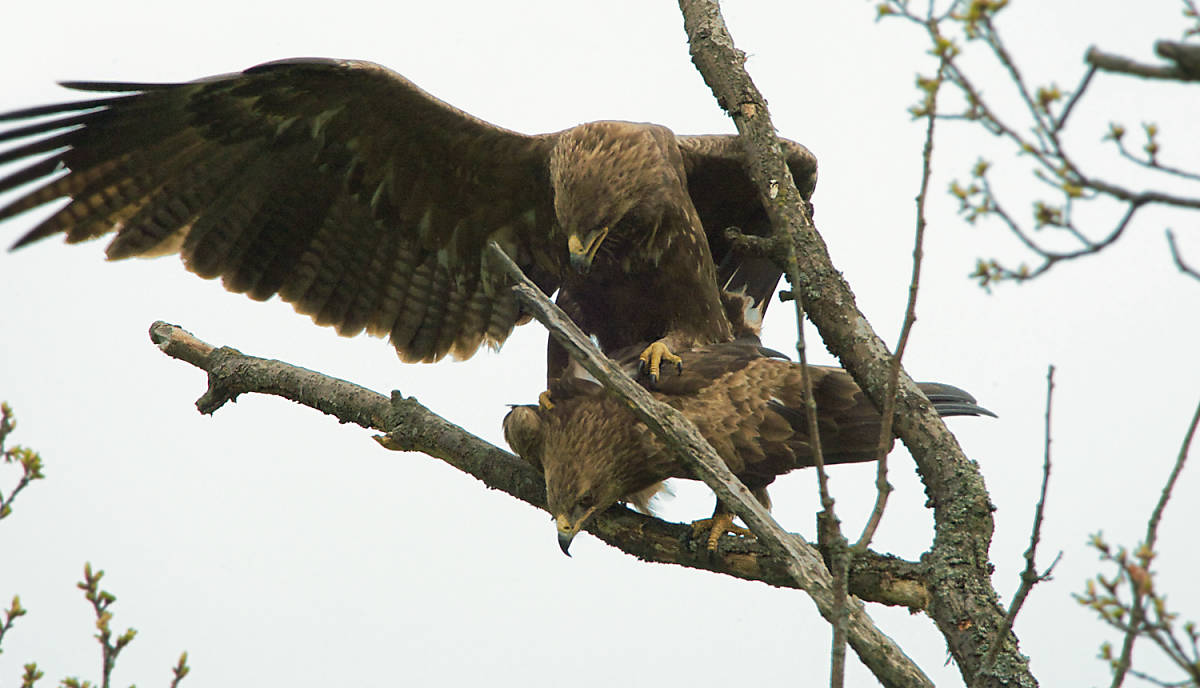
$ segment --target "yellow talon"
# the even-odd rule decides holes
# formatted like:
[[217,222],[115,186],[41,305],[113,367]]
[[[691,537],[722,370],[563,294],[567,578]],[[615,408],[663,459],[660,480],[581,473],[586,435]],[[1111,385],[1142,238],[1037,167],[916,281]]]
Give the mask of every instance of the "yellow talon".
[[708,530],[707,548],[711,553],[716,551],[720,537],[726,533],[743,536],[750,536],[754,535],[748,529],[733,525],[734,515],[728,512],[715,513],[713,517],[695,521],[691,525],[694,537],[698,537]]
[[555,406],[551,399],[551,395],[549,389],[539,394],[538,400],[539,406],[542,410],[548,411],[552,410]]
[[661,364],[664,360],[675,365],[678,373],[682,374],[682,359],[670,351],[666,344],[660,340],[653,343],[644,350],[639,357],[639,371],[648,373],[652,382],[656,384],[660,377]]

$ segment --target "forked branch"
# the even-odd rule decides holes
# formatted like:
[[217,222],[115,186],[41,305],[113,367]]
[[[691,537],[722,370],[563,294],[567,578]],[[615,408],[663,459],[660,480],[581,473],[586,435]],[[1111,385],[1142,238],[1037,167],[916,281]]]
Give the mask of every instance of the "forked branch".
[[[857,308],[850,287],[835,269],[786,168],[765,101],[744,70],[745,54],[735,48],[715,0],[680,0],[694,63],[738,129],[746,153],[745,166],[756,187],[777,236],[787,237],[794,263],[786,269],[794,293],[804,301],[805,312],[818,329],[824,341],[879,409],[887,395],[892,358],[884,343]],[[998,640],[1003,646],[993,667],[980,673],[981,661],[1004,617],[989,576],[988,551],[993,529],[992,507],[978,468],[966,459],[960,447],[912,380],[901,367],[893,419],[896,432],[912,453],[933,507],[935,524],[934,548],[923,559],[931,566],[935,581],[929,610],[964,678],[977,686],[1037,685],[1011,631]]]

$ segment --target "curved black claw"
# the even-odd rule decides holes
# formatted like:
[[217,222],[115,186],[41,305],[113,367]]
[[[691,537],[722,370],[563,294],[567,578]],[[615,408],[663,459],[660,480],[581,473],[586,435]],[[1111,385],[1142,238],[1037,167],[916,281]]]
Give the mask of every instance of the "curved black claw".
[[639,357],[638,371],[639,377],[648,372],[652,387],[656,387],[660,378],[660,367],[663,361],[675,364],[677,374],[682,374],[683,365],[681,358],[673,353],[661,339],[653,343],[644,350]]

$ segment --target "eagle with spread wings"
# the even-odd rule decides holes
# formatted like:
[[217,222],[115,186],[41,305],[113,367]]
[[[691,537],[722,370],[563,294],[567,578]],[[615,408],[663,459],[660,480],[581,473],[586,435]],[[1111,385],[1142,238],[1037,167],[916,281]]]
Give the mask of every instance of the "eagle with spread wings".
[[[0,122],[18,123],[0,133],[0,164],[23,163],[0,181],[0,194],[22,188],[0,211],[0,221],[63,198],[70,201],[20,238],[13,248],[61,233],[70,244],[116,232],[107,249],[108,259],[180,253],[188,270],[260,301],[277,295],[317,322],[350,337],[363,331],[388,339],[404,361],[435,361],[446,355],[468,358],[484,343],[497,347],[525,319],[504,275],[484,258],[487,242],[496,241],[546,294],[559,290],[559,303],[608,351],[645,341],[655,379],[660,356],[674,362],[671,352],[752,333],[781,274],[768,260],[740,254],[723,235],[727,226],[763,236],[769,231],[767,217],[743,168],[741,148],[733,136],[677,136],[663,126],[611,121],[588,123],[553,134],[525,135],[494,126],[437,100],[401,76],[371,62],[311,58],[270,62],[236,73],[179,84],[64,82],[69,88],[106,94],[89,100],[29,108],[0,115]],[[791,172],[806,200],[815,187],[816,159],[800,144],[784,142]],[[552,379],[567,363],[552,344],[547,371]]]
[[[645,511],[650,497],[666,478],[695,478],[654,433],[578,365],[572,365],[552,386],[553,405],[515,406],[504,420],[505,438],[514,451],[538,468],[545,478],[548,507],[556,522],[560,547],[566,554],[573,538],[592,517],[623,500]],[[769,508],[768,486],[781,474],[814,465],[813,448],[805,414],[800,365],[775,352],[750,343],[735,340],[678,352],[685,366],[679,376],[664,376],[652,395],[686,415],[739,479]],[[809,365],[823,457],[827,465],[876,460],[880,452],[881,415],[845,369]],[[970,393],[943,383],[918,383],[921,390],[941,416],[995,415],[978,405]],[[719,501],[712,518],[696,522],[698,533],[707,528],[709,549],[715,549],[720,536],[732,529],[733,516]],[[636,364],[639,346],[618,354],[627,369]]]

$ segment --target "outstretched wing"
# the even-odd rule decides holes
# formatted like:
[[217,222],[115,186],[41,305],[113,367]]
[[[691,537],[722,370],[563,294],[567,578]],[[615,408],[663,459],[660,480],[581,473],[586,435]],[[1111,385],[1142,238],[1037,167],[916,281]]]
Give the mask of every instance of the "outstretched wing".
[[[769,259],[735,250],[725,235],[726,228],[735,227],[747,235],[768,236],[771,230],[769,221],[755,188],[745,171],[743,149],[736,136],[710,135],[706,136],[680,136],[678,140],[688,178],[689,193],[705,229],[726,303],[726,310],[739,336],[757,335],[768,304],[781,275],[780,269]],[[803,198],[809,202],[815,189],[817,174],[817,159],[806,147],[785,139],[780,139],[795,183]]]
[[0,133],[0,144],[31,139],[0,153],[0,165],[20,160],[27,164],[0,181],[0,194],[37,181],[0,210],[0,221],[63,197],[71,201],[22,237],[13,248],[62,232],[71,243],[117,232],[106,251],[110,259],[180,252],[187,268],[205,278],[221,277],[226,288],[262,301],[276,294],[319,323],[348,336],[364,331],[387,337],[407,362],[469,356],[484,342],[498,346],[521,318],[502,275],[490,273],[482,257],[487,241],[496,239],[547,294],[557,287],[561,251],[552,250],[553,211],[547,164],[553,136],[526,136],[490,125],[433,98],[399,75],[369,62],[298,58],[263,64],[239,73],[179,84],[70,82],[67,87],[116,95],[1,114],[0,121],[23,123]]

